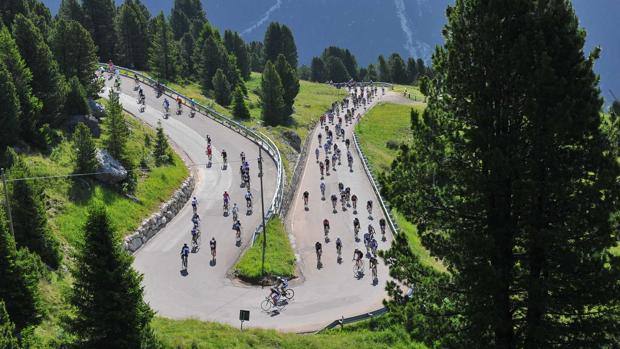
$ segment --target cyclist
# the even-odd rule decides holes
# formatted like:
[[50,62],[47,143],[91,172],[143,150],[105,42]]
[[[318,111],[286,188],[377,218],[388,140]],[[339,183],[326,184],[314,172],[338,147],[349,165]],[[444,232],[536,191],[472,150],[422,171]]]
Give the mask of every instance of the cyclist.
[[317,258],[318,263],[320,263],[321,259],[322,249],[322,245],[318,240],[315,244],[315,247]]
[[187,270],[188,261],[188,257],[190,252],[190,250],[186,243],[184,243],[180,253],[182,260],[182,265],[184,270]]
[[193,98],[191,99],[190,100],[191,104],[191,108],[190,117],[194,117],[196,112],[196,104]]
[[233,230],[237,231],[236,232],[236,238],[238,244],[241,240],[241,224],[239,220],[237,220],[233,225]]
[[357,200],[357,196],[354,194],[352,194],[351,199],[352,205],[354,210],[354,214],[358,213],[357,212],[356,210]]
[[169,111],[169,102],[167,98],[165,98],[163,102],[163,106],[166,113]]
[[319,159],[320,151],[318,146],[315,150],[315,154],[317,163],[319,162]]
[[342,211],[346,211],[346,193],[344,190],[340,192],[340,195],[342,207]]
[[210,247],[212,258],[213,259],[215,259],[216,255],[216,241],[214,237],[212,237],[212,239],[210,241]]
[[179,114],[180,115],[182,111],[182,104],[183,104],[182,100],[180,96],[177,96],[176,102],[177,102],[178,109],[177,110],[177,114]]
[[375,256],[371,256],[369,260],[369,266],[371,270],[372,274],[373,280],[377,280],[377,266],[378,262]]
[[200,221],[200,216],[196,213],[194,213],[192,217],[192,221],[194,225],[194,228],[198,228]]
[[211,140],[210,135],[207,134],[206,136],[207,144],[210,145],[211,145]]
[[358,239],[358,233],[360,229],[360,222],[358,218],[356,216],[353,221],[354,230],[355,238],[356,242]]
[[366,207],[368,211],[369,215],[369,219],[372,219],[372,208],[373,204],[372,200],[368,200],[367,202],[367,206]]
[[370,245],[369,243],[370,247],[373,256],[375,256],[377,255],[378,246],[378,243],[376,239],[375,238],[371,238]]
[[351,207],[350,200],[350,194],[351,192],[350,187],[347,187],[345,190],[345,198],[347,203],[347,207]]
[[198,203],[197,198],[194,196],[191,203],[194,213],[195,212],[197,211],[197,207]]
[[221,154],[223,161],[224,165],[226,165],[227,161],[227,154],[225,150],[223,150],[222,149]]
[[318,133],[318,137],[319,145],[323,144],[322,143],[322,133],[320,132]]
[[374,227],[370,224],[368,226],[368,232],[371,236],[372,237],[374,238],[375,231]]
[[287,289],[288,289],[288,281],[286,278],[278,277],[277,276],[275,288],[276,287],[279,290],[281,294],[285,294]]
[[337,199],[337,197],[334,193],[333,195],[332,193],[331,198],[333,209],[333,211],[334,213],[338,211],[336,211]]
[[252,209],[252,195],[250,191],[247,191],[245,195],[246,203],[246,208]]
[[350,170],[350,172],[353,172],[353,167],[352,169],[353,163],[353,158],[350,152],[348,152],[347,156],[348,166]]
[[332,166],[332,170],[335,171],[336,171],[337,155],[337,154],[335,151],[332,155],[332,162],[331,160]]
[[308,209],[308,204],[309,196],[309,192],[307,191],[306,190],[303,194],[304,206],[307,211]]
[[345,141],[346,148],[349,149],[350,145],[350,140],[347,138]]
[[232,213],[233,221],[237,221],[238,219],[238,213],[239,209],[236,203],[233,204]]
[[271,292],[269,296],[272,299],[274,306],[277,306],[281,296],[281,294],[277,287],[272,287],[270,288]]
[[340,238],[341,237],[337,237],[336,243],[336,247],[338,259],[339,261],[341,258],[342,246],[342,242]]
[[329,175],[330,161],[328,157],[326,157],[325,162],[324,160],[325,164],[326,174]]
[[382,238],[385,242],[386,225],[386,220],[383,218],[381,218],[379,222],[381,232],[382,236]]
[[321,161],[319,161],[319,165],[321,177],[322,180],[324,177],[324,171],[325,167],[323,162]]
[[192,238],[192,245],[196,247],[197,247],[198,243],[198,239],[200,234],[198,229],[195,227],[194,227],[191,232]]
[[354,251],[353,257],[353,261],[354,261],[357,268],[360,269],[361,269],[362,264],[363,254],[357,247]]
[[230,198],[230,195],[229,195],[226,190],[223,195],[224,209],[226,211],[228,210],[228,206]]
[[324,233],[326,237],[327,237],[330,228],[330,224],[328,219],[324,219],[323,221]]

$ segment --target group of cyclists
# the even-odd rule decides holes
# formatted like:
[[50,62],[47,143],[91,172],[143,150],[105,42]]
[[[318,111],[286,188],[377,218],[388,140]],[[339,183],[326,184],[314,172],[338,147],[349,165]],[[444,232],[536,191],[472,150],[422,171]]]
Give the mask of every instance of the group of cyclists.
[[[348,98],[333,104],[331,110],[323,115],[320,119],[320,128],[317,136],[319,145],[315,150],[316,163],[318,164],[321,181],[320,182],[321,200],[326,200],[326,189],[325,176],[330,176],[330,171],[337,171],[337,166],[342,163],[341,158],[345,151],[349,170],[353,171],[353,157],[351,151],[351,141],[346,136],[345,126],[353,125],[355,117],[362,108],[366,108],[378,92],[377,87],[365,87],[349,86],[350,94]],[[353,256],[354,266],[354,276],[359,277],[363,276],[363,262],[364,256],[368,257],[369,267],[372,273],[373,280],[377,280],[377,255],[379,246],[373,225],[368,223],[368,232],[364,234],[363,239],[366,253],[362,252],[359,248],[355,248]],[[338,213],[338,206],[343,212],[352,207],[354,216],[358,214],[357,207],[359,199],[352,191],[350,187],[346,187],[343,182],[338,182],[338,192],[329,195],[333,214]],[[323,218],[323,230],[325,244],[330,241],[329,236],[331,228],[329,218]],[[339,235],[335,241],[338,263],[342,263],[342,254],[343,242]],[[360,219],[356,216],[353,221],[354,241],[359,243]],[[320,240],[315,242],[315,250],[319,267],[323,250],[323,244]],[[382,241],[386,241],[386,222],[385,218],[380,218],[379,223]],[[373,221],[373,200],[367,200],[366,205],[369,221]],[[303,194],[304,206],[308,211],[310,193],[306,190]],[[343,142],[339,147],[337,141]]]
[[[200,240],[201,234],[200,225],[201,221],[200,217],[198,213],[198,201],[196,197],[192,197],[191,204],[193,211],[192,217],[191,219],[193,224],[191,231],[191,251],[189,246],[185,242],[182,247],[180,252],[182,263],[182,269],[187,272],[188,264],[188,260],[190,252],[197,252],[200,245]],[[212,237],[209,243],[212,257],[212,261],[214,261],[216,257],[216,245],[217,243],[215,237]]]

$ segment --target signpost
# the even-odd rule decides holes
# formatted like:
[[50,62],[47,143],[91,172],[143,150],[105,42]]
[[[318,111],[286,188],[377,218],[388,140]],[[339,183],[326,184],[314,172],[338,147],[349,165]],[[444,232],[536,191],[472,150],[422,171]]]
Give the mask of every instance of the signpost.
[[250,311],[248,310],[240,310],[239,317],[240,322],[241,320],[241,330],[243,330],[243,325],[244,321],[249,321],[250,317]]

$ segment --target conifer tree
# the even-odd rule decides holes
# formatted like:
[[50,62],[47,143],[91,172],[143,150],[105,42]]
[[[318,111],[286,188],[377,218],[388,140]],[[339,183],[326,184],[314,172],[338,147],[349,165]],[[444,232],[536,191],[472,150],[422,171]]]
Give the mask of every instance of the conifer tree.
[[20,105],[13,79],[6,67],[5,63],[0,60],[0,92],[0,104],[3,108],[0,108],[0,154],[4,154],[9,146],[15,142],[19,133],[19,123],[18,116],[20,113]]
[[57,16],[57,19],[72,20],[76,21],[80,23],[84,23],[85,19],[85,15],[79,0],[62,0],[60,4]]
[[181,68],[180,74],[183,78],[188,79],[192,78],[196,74],[195,69],[193,58],[193,54],[195,46],[195,41],[193,36],[188,32],[183,35],[179,43],[180,58],[180,62]]
[[403,84],[408,82],[407,72],[405,64],[401,57],[398,53],[394,53],[389,57],[388,64],[392,80],[393,83]]
[[[58,241],[54,237],[48,224],[46,209],[42,200],[43,193],[39,187],[31,181],[25,180],[18,180],[11,183],[10,198],[13,223],[15,234],[15,239],[19,247],[26,247],[31,251],[39,255],[43,261],[50,267],[54,269],[58,268],[61,258]],[[11,178],[17,179],[31,177],[31,173],[24,161],[20,157],[16,157],[10,171]]]
[[149,50],[149,65],[158,78],[166,80],[174,80],[177,74],[178,60],[178,50],[173,37],[173,34],[162,12],[155,18],[154,25],[153,41]]
[[369,64],[367,70],[367,80],[370,81],[377,81],[379,80],[375,65],[373,64]]
[[[418,288],[421,275],[429,273],[413,259],[404,259],[402,253],[388,254],[386,259],[394,277],[409,286],[415,284],[417,296],[411,303],[425,301],[424,307],[405,306],[413,336],[423,335],[425,329],[444,324],[436,339],[424,338],[427,343],[442,347],[548,348],[553,347],[612,347],[617,344],[620,267],[620,260],[608,252],[617,242],[620,169],[607,136],[601,129],[601,101],[597,78],[593,71],[596,50],[587,58],[583,55],[585,36],[568,1],[495,1],[458,0],[449,12],[445,46],[437,50],[433,59],[434,77],[426,79],[429,104],[422,117],[412,117],[413,143],[399,155],[388,176],[381,180],[384,193],[395,206],[417,225],[424,245],[450,270],[450,276],[436,279],[430,287]],[[389,288],[396,306],[402,285],[392,283]]]
[[170,23],[174,36],[174,40],[180,40],[184,34],[189,33],[193,35],[191,32],[193,26],[197,26],[200,29],[206,21],[206,17],[200,0],[175,0],[170,17]]
[[265,61],[264,56],[264,46],[262,42],[256,41],[251,41],[247,46],[250,58],[250,66],[252,71],[257,72],[262,72],[264,69],[264,65]]
[[90,113],[90,108],[88,104],[87,98],[87,94],[84,88],[77,77],[73,76],[68,82],[68,91],[64,107],[64,113],[67,115],[86,115]]
[[0,61],[4,62],[9,73],[12,78],[19,100],[20,113],[18,117],[20,125],[19,131],[23,138],[35,142],[39,139],[38,134],[37,126],[42,106],[41,101],[33,95],[31,87],[32,79],[32,74],[19,52],[18,46],[7,28],[0,25]]
[[237,32],[226,30],[224,34],[224,44],[227,50],[236,57],[236,63],[241,75],[244,80],[248,80],[250,77],[250,59],[246,44]]
[[310,80],[314,82],[325,82],[326,80],[326,70],[324,62],[320,57],[313,57],[312,61],[311,62],[311,75]]
[[76,151],[75,168],[76,173],[94,173],[98,168],[98,163],[96,157],[96,148],[90,129],[85,124],[80,122],[77,125],[73,135],[73,140]]
[[116,7],[113,0],[83,0],[82,5],[85,15],[85,21],[84,26],[88,29],[97,48],[99,59],[104,62],[115,58],[115,54],[116,50],[115,45],[116,41],[114,23],[114,18],[116,14]]
[[203,94],[208,95],[213,88],[213,79],[218,69],[222,69],[230,83],[234,86],[239,82],[231,75],[235,73],[236,67],[230,64],[232,60],[229,56],[224,46],[216,29],[215,29],[207,23],[204,25],[196,44],[196,48],[194,54],[194,63],[197,69],[198,76]]
[[262,76],[261,85],[261,93],[262,117],[265,124],[270,125],[274,125],[283,124],[285,119],[285,110],[286,106],[283,99],[284,91],[280,78],[273,64],[269,60],[265,65],[265,69]]
[[247,106],[245,102],[244,95],[242,89],[238,86],[233,93],[233,98],[232,102],[233,106],[232,113],[235,118],[240,119],[250,119],[250,113]]
[[95,45],[88,31],[77,21],[60,19],[55,22],[50,35],[50,45],[60,69],[67,79],[76,76],[84,88],[90,93],[95,93],[92,78],[97,68],[97,64],[98,60]]
[[416,62],[414,58],[410,57],[409,57],[407,61],[407,75],[408,83],[414,83],[416,82],[418,78],[418,74]]
[[15,241],[9,230],[3,210],[0,210],[0,281],[0,300],[4,301],[6,309],[18,332],[27,326],[39,324],[40,320],[40,298],[37,286],[37,279],[31,275],[27,275],[27,271],[18,261]]
[[75,314],[68,322],[70,330],[77,338],[77,346],[88,348],[143,348],[152,347],[153,336],[149,325],[154,314],[143,299],[143,290],[140,284],[142,277],[131,266],[132,258],[122,247],[111,224],[110,219],[103,206],[95,206],[90,209],[84,229],[84,244],[78,256],[76,266],[73,271],[74,283],[70,298]]
[[382,54],[378,58],[378,79],[383,82],[391,82],[392,80],[391,74],[389,68],[389,66],[386,61]]
[[275,66],[277,72],[281,80],[284,91],[283,99],[285,104],[285,112],[287,116],[292,115],[294,102],[296,97],[299,92],[300,87],[299,80],[295,71],[289,64],[285,58],[284,54],[279,54]]
[[43,36],[31,20],[20,14],[15,17],[13,28],[13,35],[18,46],[21,54],[31,72],[33,77],[31,85],[34,95],[42,101],[43,105],[42,113],[44,117],[38,123],[49,123],[53,125],[57,125],[62,121],[59,114],[63,107],[66,90],[63,79],[53,55]]
[[223,72],[222,69],[217,69],[215,76],[213,78],[212,85],[213,83],[215,101],[219,104],[223,106],[227,106],[230,104],[231,92],[231,86]]
[[1,298],[0,300],[0,348],[7,349],[20,349],[19,344],[17,340],[14,336],[15,326],[12,322],[6,310],[4,302]]
[[428,75],[427,68],[425,65],[425,61],[420,58],[419,57],[416,61],[416,68],[419,76],[426,76]]
[[169,162],[171,158],[170,153],[169,145],[162,126],[159,120],[156,129],[156,135],[153,153],[155,160],[157,166],[160,166]]
[[118,13],[115,19],[115,27],[118,38],[117,56],[121,65],[136,69],[142,70],[147,67],[148,59],[149,38],[148,25],[149,20],[148,11],[143,10],[139,1],[130,0],[126,0],[119,8]]
[[279,54],[284,54],[291,67],[296,70],[298,62],[298,57],[297,50],[293,35],[289,28],[285,25],[282,25],[276,22],[271,22],[266,31],[264,41],[264,50],[265,60],[267,61],[275,62]]
[[351,78],[344,64],[340,58],[335,56],[331,56],[327,58],[325,65],[326,65],[327,79],[336,82],[348,82]]
[[120,103],[118,94],[112,92],[107,104],[105,122],[106,125],[104,143],[107,150],[111,156],[120,161],[126,163],[127,161],[126,146],[130,131],[124,118],[122,107]]

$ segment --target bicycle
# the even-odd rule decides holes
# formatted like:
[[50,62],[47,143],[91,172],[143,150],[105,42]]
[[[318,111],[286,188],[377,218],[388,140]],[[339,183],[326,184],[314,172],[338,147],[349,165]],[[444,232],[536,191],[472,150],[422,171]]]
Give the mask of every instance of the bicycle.
[[187,270],[188,266],[188,256],[186,255],[181,255],[182,263],[182,268],[183,270]]
[[198,229],[194,235],[192,235],[192,248],[193,250],[197,249],[200,243],[200,239],[201,235],[199,230]]
[[265,312],[269,312],[272,308],[276,308],[278,310],[282,309],[284,307],[279,298],[277,304],[275,303],[274,302],[271,296],[266,296],[264,300],[260,303],[261,309]]
[[375,265],[374,264],[371,268],[372,278],[373,280],[377,280],[378,279],[377,272],[377,266]]

